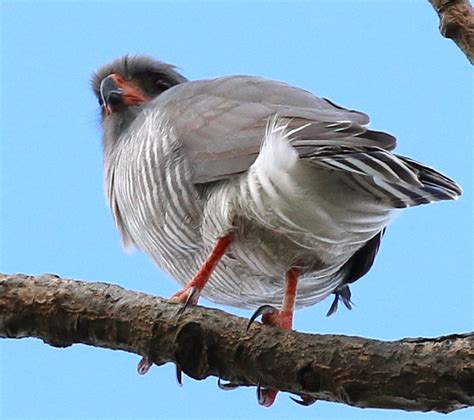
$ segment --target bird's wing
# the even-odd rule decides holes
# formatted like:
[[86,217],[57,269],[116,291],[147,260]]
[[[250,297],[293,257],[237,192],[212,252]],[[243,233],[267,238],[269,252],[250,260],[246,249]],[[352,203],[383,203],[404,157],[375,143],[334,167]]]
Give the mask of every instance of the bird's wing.
[[258,77],[244,76],[230,76],[215,79],[183,83],[168,90],[158,97],[153,104],[157,112],[162,112],[171,123],[182,146],[184,154],[192,165],[195,183],[203,183],[230,177],[246,171],[258,155],[269,121],[276,117],[287,126],[287,130],[294,130],[295,135],[291,137],[292,145],[302,154],[309,154],[316,148],[324,146],[359,147],[377,147],[388,151],[395,147],[395,138],[385,133],[369,130],[366,126],[370,120],[366,114],[340,107],[326,99],[320,98],[304,90],[282,83]]

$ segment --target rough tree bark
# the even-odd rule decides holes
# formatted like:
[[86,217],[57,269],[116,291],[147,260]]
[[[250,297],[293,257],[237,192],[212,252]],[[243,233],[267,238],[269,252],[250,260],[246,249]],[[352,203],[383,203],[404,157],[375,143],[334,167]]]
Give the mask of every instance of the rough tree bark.
[[242,385],[261,385],[323,400],[343,403],[359,407],[373,407],[423,411],[432,410],[445,413],[474,405],[474,334],[457,334],[436,338],[419,338],[385,342],[355,337],[328,335],[313,335],[284,331],[277,328],[256,324],[246,331],[247,320],[212,309],[192,306],[178,316],[179,305],[160,298],[125,290],[115,285],[67,280],[51,275],[37,277],[22,275],[0,275],[0,337],[11,338],[36,337],[53,346],[64,347],[77,343],[147,355],[158,365],[170,362],[177,363],[185,373],[198,380],[211,375]]
[[428,0],[438,14],[440,21],[439,30],[444,37],[452,39],[464,53],[471,63],[474,64],[474,11],[469,0]]

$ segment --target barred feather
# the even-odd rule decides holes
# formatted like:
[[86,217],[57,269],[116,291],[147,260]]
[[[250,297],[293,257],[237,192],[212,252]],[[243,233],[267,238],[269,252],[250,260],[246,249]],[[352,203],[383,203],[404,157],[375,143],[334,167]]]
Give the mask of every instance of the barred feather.
[[235,240],[218,265],[202,295],[216,302],[246,308],[255,308],[263,304],[280,304],[283,295],[284,273],[296,264],[302,273],[298,284],[297,307],[318,303],[332,293],[336,296],[329,313],[335,312],[339,299],[347,308],[351,306],[349,285],[365,274],[373,264],[384,231],[395,209],[457,198],[462,192],[454,181],[434,170],[411,159],[390,153],[397,143],[390,134],[367,129],[368,116],[362,112],[346,109],[295,87],[257,77],[231,76],[209,80],[189,82],[171,66],[145,57],[128,56],[100,69],[93,78],[93,89],[99,97],[101,80],[114,72],[144,89],[145,96],[154,100],[103,116],[106,190],[112,213],[125,245],[133,244],[145,252],[163,269],[183,285],[190,280],[206,258],[218,238],[232,230]]
[[462,191],[454,181],[431,168],[405,157],[393,154],[388,151],[378,148],[371,148],[323,147],[311,153],[305,153],[302,157],[316,166],[344,172],[352,178],[353,183],[359,185],[361,192],[370,195],[374,195],[380,199],[389,203],[395,208],[401,208],[414,206],[442,200],[450,200],[458,198]]

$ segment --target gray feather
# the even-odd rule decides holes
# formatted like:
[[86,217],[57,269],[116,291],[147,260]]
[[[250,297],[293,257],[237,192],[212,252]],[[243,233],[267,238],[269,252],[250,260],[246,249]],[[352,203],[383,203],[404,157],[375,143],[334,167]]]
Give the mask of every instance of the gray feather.
[[390,135],[368,130],[366,126],[369,120],[366,114],[337,106],[304,90],[293,87],[286,84],[257,77],[243,76],[231,76],[210,80],[189,82],[175,86],[158,97],[151,105],[155,109],[160,109],[172,123],[188,160],[192,163],[195,183],[202,183],[235,176],[247,170],[258,155],[269,120],[277,114],[283,123],[287,123],[289,130],[300,129],[294,141],[295,146],[305,150],[326,145],[355,146],[375,146],[389,150],[395,147],[395,139]]
[[280,304],[283,295],[284,273],[296,264],[302,273],[298,284],[297,307],[315,304],[335,292],[336,298],[329,312],[336,311],[338,299],[350,308],[350,292],[348,285],[366,273],[373,264],[382,235],[390,221],[394,209],[456,198],[462,193],[455,182],[429,167],[391,152],[397,142],[390,134],[367,129],[369,119],[366,114],[344,108],[299,88],[257,77],[235,76],[189,82],[171,65],[140,56],[122,58],[100,69],[93,78],[93,88],[98,98],[102,79],[113,73],[120,75],[152,100],[103,116],[104,163],[107,195],[114,219],[125,245],[133,244],[145,252],[164,270],[184,285],[191,279],[206,258],[218,238],[232,230],[235,240],[216,268],[201,295],[216,302],[246,308],[255,308],[263,304]]

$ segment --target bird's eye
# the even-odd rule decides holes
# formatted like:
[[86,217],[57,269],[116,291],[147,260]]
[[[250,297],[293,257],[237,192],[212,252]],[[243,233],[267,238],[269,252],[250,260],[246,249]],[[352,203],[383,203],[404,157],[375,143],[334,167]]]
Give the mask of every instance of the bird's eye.
[[100,98],[99,96],[98,101],[99,106],[101,106],[102,107],[104,103],[101,97]]

